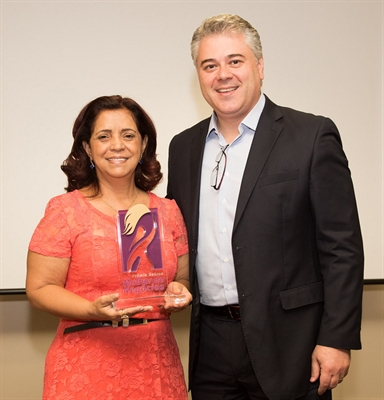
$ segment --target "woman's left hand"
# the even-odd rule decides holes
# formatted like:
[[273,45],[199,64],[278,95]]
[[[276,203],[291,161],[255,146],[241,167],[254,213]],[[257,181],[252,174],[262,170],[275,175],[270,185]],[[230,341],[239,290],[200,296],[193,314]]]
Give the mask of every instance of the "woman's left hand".
[[180,282],[172,281],[168,286],[165,292],[165,302],[164,309],[168,312],[178,312],[184,309],[189,305],[192,300],[192,296],[188,289]]

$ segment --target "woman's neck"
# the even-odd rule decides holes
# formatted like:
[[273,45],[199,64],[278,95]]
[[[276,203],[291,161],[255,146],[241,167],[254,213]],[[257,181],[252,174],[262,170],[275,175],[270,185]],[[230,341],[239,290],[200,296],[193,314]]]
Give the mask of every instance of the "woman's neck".
[[113,186],[99,182],[99,193],[95,195],[94,191],[90,188],[85,188],[80,191],[87,197],[94,207],[105,214],[112,216],[117,215],[119,210],[126,210],[137,204],[141,203],[148,206],[148,194],[136,187],[134,184],[126,185]]

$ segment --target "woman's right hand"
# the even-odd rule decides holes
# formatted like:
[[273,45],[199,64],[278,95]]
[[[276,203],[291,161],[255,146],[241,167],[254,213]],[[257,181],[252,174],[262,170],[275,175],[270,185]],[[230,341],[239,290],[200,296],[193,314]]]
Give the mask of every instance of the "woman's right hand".
[[123,319],[123,316],[129,318],[134,316],[135,314],[150,311],[152,311],[152,306],[140,306],[132,307],[116,310],[114,303],[119,299],[119,294],[115,293],[115,294],[104,295],[98,298],[93,302],[91,303],[90,308],[91,319],[98,320],[104,320],[119,321]]

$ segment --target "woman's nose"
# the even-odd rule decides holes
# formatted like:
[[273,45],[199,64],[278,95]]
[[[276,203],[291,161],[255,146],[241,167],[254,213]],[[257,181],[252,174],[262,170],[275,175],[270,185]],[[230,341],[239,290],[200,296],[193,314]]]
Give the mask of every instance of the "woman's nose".
[[122,138],[119,136],[112,136],[110,144],[111,149],[114,150],[120,150],[124,147],[124,143]]

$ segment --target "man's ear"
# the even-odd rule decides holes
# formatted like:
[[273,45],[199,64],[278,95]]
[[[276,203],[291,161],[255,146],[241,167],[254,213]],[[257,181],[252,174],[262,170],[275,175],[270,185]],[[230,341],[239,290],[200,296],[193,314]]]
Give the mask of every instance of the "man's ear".
[[263,80],[264,78],[264,61],[262,57],[260,59],[259,57],[258,64],[258,68],[260,80]]

